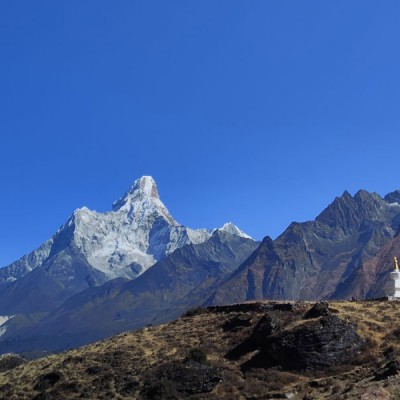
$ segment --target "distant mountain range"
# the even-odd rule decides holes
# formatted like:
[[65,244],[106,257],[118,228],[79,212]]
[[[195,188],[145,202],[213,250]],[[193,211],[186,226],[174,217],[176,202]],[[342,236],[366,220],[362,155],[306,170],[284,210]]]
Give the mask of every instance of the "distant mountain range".
[[[383,295],[382,288],[384,276],[393,264],[386,256],[384,265],[380,255],[388,246],[392,248],[397,246],[399,240],[395,238],[400,222],[400,191],[393,192],[382,198],[377,194],[361,190],[352,197],[347,191],[337,198],[313,221],[302,223],[293,223],[276,240],[266,237],[256,251],[221,285],[206,304],[221,304],[266,298],[275,299],[309,300],[326,299],[345,299],[354,296],[362,298],[372,295]],[[369,278],[364,277],[367,271]],[[376,264],[380,264],[380,268],[376,268]]]
[[221,228],[194,230],[177,223],[160,200],[155,182],[151,177],[141,177],[122,198],[114,203],[112,212],[100,213],[83,208],[76,211],[52,238],[35,251],[0,271],[0,351],[59,350],[90,342],[122,331],[172,320],[189,308],[201,305],[224,304],[262,299],[307,300],[378,296],[382,295],[382,288],[392,264],[391,257],[400,251],[400,239],[397,234],[400,222],[400,191],[393,192],[384,197],[361,190],[352,196],[347,192],[337,198],[313,221],[292,224],[275,240],[267,237],[259,244],[230,222]]

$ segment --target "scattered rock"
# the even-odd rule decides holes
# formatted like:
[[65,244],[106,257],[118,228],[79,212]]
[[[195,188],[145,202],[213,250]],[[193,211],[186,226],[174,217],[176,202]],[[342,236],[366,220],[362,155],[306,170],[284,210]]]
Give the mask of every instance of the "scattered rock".
[[310,370],[325,369],[332,366],[344,364],[352,361],[361,349],[364,342],[357,333],[353,325],[333,315],[328,315],[318,320],[307,322],[290,330],[280,332],[267,338],[265,345],[261,348],[261,352],[268,360],[269,363],[271,359],[277,364],[289,370]]
[[331,313],[329,309],[329,304],[326,302],[318,302],[304,315],[304,319],[308,319],[317,318],[330,315]]

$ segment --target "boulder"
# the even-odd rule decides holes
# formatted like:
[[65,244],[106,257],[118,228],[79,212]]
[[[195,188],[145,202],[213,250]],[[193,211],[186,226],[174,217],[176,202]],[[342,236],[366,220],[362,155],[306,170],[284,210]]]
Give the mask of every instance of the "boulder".
[[355,356],[359,353],[364,343],[363,339],[357,333],[355,327],[351,324],[333,315],[329,315],[316,320],[310,321],[297,326],[292,329],[279,332],[273,335],[269,336],[261,348],[261,352],[268,362],[272,360],[275,364],[279,365],[288,370],[322,370],[335,365],[345,364],[353,360]]

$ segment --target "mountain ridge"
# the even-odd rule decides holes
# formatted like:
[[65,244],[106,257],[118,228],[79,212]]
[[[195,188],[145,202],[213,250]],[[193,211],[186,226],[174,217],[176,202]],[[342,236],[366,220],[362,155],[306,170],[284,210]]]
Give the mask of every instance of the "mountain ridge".
[[[209,238],[215,229],[191,229],[176,222],[160,199],[155,181],[151,176],[144,176],[134,182],[131,188],[119,199],[114,202],[112,211],[100,212],[90,210],[86,207],[76,209],[62,226],[58,229],[54,235],[35,250],[12,263],[0,269],[0,284],[13,281],[20,278],[42,264],[49,258],[73,243],[83,254],[92,267],[104,273],[111,279],[121,276],[131,279],[141,274],[158,260],[164,257],[183,245],[189,243],[200,243]],[[235,230],[235,234],[250,237],[231,223],[216,229],[228,229]]]
[[[315,220],[301,223],[294,222],[276,239],[264,238],[259,248],[227,280],[204,304],[225,304],[253,300],[267,299],[290,300],[310,300],[336,298],[343,298],[346,292],[340,292],[344,282],[367,260],[377,255],[380,249],[396,235],[400,222],[400,205],[396,202],[389,202],[375,193],[360,190],[353,197],[346,191],[317,216]],[[394,199],[393,194],[388,199]]]

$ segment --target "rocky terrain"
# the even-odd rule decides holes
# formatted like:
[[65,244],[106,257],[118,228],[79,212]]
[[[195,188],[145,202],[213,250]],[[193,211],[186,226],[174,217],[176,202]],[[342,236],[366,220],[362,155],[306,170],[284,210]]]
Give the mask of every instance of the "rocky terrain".
[[[302,223],[293,222],[275,241],[268,237],[264,238],[260,246],[216,291],[206,304],[226,304],[251,300],[272,299],[302,300],[363,298],[383,295],[382,287],[385,276],[392,266],[392,260],[381,257],[380,251],[392,243],[392,251],[399,250],[398,241],[392,241],[398,230],[400,219],[399,191],[391,193],[383,198],[377,194],[361,190],[353,196],[346,192],[331,203],[315,220]],[[360,279],[368,269],[368,279]],[[371,264],[382,263],[378,269]]]
[[400,308],[398,302],[376,301],[333,301],[328,303],[309,303],[259,302],[217,307],[193,309],[180,319],[165,325],[144,328],[133,332],[128,332],[88,346],[28,362],[0,373],[0,398],[5,399],[144,399],[292,399],[297,400],[338,399],[386,400],[399,398],[400,348]]

